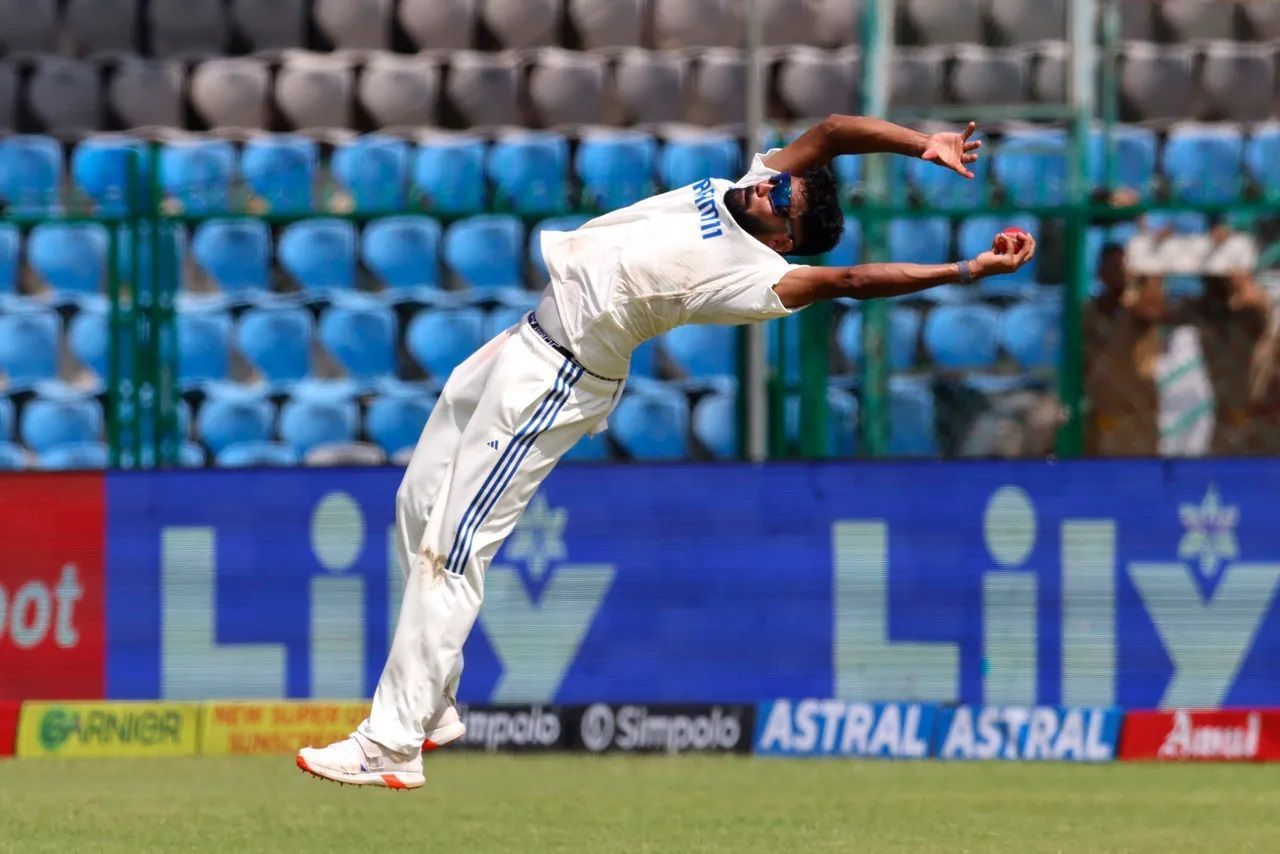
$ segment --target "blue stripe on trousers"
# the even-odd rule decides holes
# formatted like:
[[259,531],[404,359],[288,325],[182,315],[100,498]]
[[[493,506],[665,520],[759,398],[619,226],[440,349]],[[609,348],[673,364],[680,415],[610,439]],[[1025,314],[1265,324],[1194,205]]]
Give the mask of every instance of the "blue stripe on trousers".
[[[457,574],[463,574],[474,536],[513,478],[520,464],[539,435],[550,427],[568,399],[571,388],[582,375],[582,369],[575,364],[567,376],[558,376],[556,386],[546,400],[552,401],[551,407],[543,407],[540,415],[536,414],[520,437],[507,446],[512,453],[500,461],[497,479],[478,504],[466,529],[459,528],[461,545],[454,554],[454,561],[449,570]],[[456,547],[460,541],[455,540]]]
[[463,573],[471,548],[471,542],[476,532],[498,501],[531,449],[537,437],[551,427],[559,413],[568,400],[568,392],[572,386],[582,375],[584,369],[578,368],[575,374],[570,378],[564,395],[544,419],[544,423],[540,428],[524,437],[518,452],[509,464],[509,472],[497,489],[492,492],[486,506],[481,510],[468,535],[464,550],[459,555],[459,563],[454,571],[459,574]]
[[530,420],[517,431],[502,453],[462,516],[446,564],[448,568],[452,567],[464,533],[473,515],[502,470],[505,462],[509,456],[515,453],[513,449],[516,443],[542,416],[546,409],[553,405],[553,399],[558,392],[563,377],[568,375],[570,366],[567,360],[560,368],[551,392],[546,395]]
[[532,417],[513,437],[469,506],[459,524],[446,565],[450,572],[462,575],[470,549],[470,544],[476,532],[514,475],[523,456],[521,449],[532,444],[538,435],[550,426],[568,398],[569,390],[581,375],[581,369],[567,360],[561,367],[552,390],[542,401]]

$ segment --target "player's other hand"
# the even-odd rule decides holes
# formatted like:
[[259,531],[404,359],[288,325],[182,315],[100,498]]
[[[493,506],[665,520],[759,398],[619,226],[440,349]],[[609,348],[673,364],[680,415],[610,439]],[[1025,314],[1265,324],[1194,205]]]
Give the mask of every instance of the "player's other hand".
[[921,158],[952,170],[964,177],[972,179],[975,174],[966,167],[978,159],[977,151],[982,145],[982,141],[969,139],[976,129],[976,123],[970,122],[962,133],[949,132],[933,134],[927,140]]
[[1036,246],[1035,239],[1030,234],[1022,233],[1015,238],[1002,232],[994,238],[991,250],[983,253],[971,262],[972,273],[977,277],[981,277],[1013,273],[1034,257]]

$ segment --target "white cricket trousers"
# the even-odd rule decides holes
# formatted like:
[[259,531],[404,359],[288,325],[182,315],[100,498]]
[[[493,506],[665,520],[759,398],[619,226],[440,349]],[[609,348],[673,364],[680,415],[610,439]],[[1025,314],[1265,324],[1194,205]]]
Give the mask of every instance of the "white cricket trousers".
[[478,616],[483,596],[485,571],[539,486],[563,454],[608,415],[621,383],[595,376],[553,348],[525,320],[486,343],[451,374],[415,448],[396,498],[397,547],[407,583],[390,652],[368,716],[357,731],[394,752],[415,752],[455,695],[462,667],[462,648]]

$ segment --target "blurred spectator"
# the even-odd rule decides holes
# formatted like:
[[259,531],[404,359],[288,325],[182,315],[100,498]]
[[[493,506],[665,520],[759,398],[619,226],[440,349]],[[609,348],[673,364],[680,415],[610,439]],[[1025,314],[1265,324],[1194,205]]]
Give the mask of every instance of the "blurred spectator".
[[1267,443],[1262,423],[1255,423],[1254,414],[1260,396],[1257,382],[1266,350],[1262,345],[1270,323],[1271,309],[1267,297],[1250,272],[1256,262],[1256,250],[1250,236],[1232,232],[1223,225],[1216,225],[1209,236],[1211,246],[1203,264],[1204,290],[1200,296],[1186,299],[1173,308],[1168,319],[1172,325],[1191,325],[1198,331],[1200,347],[1214,397],[1214,428],[1209,452],[1218,456],[1262,453]]
[[1102,291],[1084,307],[1083,330],[1085,345],[1085,389],[1089,405],[1086,436],[1088,454],[1095,456],[1149,456],[1157,454],[1159,440],[1156,372],[1160,349],[1158,323],[1164,310],[1161,277],[1151,275],[1132,277],[1127,267],[1124,247],[1113,243],[1102,247],[1098,273]]

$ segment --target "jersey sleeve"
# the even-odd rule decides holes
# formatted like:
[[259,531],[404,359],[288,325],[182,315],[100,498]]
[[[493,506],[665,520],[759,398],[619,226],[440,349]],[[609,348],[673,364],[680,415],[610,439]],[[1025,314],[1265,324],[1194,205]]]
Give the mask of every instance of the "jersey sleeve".
[[778,170],[772,169],[764,164],[764,160],[782,149],[774,148],[764,153],[757,153],[754,157],[749,171],[735,183],[733,187],[753,186],[768,180],[780,174]]
[[792,269],[802,269],[808,265],[792,264],[779,257],[776,264],[744,265],[725,270],[715,286],[699,289],[688,302],[693,314],[688,322],[700,324],[740,324],[785,316],[795,312],[783,304],[774,287]]

